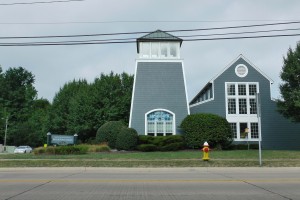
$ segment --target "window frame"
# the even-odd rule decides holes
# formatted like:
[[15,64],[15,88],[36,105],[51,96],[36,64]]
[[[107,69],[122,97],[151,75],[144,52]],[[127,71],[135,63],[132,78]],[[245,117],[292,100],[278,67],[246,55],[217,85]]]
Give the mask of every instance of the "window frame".
[[[152,110],[151,110],[146,113],[145,114],[145,135],[157,136],[162,134],[163,136],[170,135],[176,135],[176,118],[175,113],[172,112],[172,111],[165,109],[154,109]],[[154,132],[149,132],[148,129],[148,115],[155,112],[165,112],[171,115],[172,116],[172,120],[171,131],[168,131],[170,127],[169,121],[162,120],[162,121],[156,121],[155,119],[154,124]],[[160,130],[159,132],[157,129],[159,124],[160,126],[162,122],[162,129],[163,131]]]
[[[144,59],[180,59],[180,43],[178,42],[165,42],[161,41],[163,42],[141,42],[139,43],[140,47],[139,58]],[[166,52],[166,54],[162,54],[163,48],[165,48]],[[172,50],[175,50],[175,56],[172,56]],[[154,52],[155,50],[155,53],[151,53]],[[156,46],[156,48],[153,47]]]
[[[235,124],[236,128],[236,137],[232,139],[234,139],[234,141],[259,141],[260,139],[259,127],[260,125],[258,120],[257,109],[257,103],[254,108],[249,107],[252,105],[253,107],[253,99],[256,99],[256,94],[253,94],[253,91],[256,91],[256,93],[259,93],[259,82],[225,82],[225,95],[226,113],[226,117],[227,121],[231,124]],[[239,114],[239,106],[240,108],[239,101],[241,99],[246,99],[247,109],[247,114]],[[249,132],[247,136],[249,137],[245,138],[241,137],[240,123],[247,123],[247,128],[249,128]],[[240,84],[242,84],[246,85],[246,95],[239,95],[238,86]],[[230,107],[228,103],[230,103],[231,99],[235,100],[236,109],[236,113],[230,112],[229,111]],[[251,124],[256,124],[256,129],[252,128],[251,128]],[[229,92],[234,87],[235,89],[234,93],[233,91]],[[254,129],[255,133],[252,133],[252,129]],[[255,84],[255,89],[253,89],[254,87]]]

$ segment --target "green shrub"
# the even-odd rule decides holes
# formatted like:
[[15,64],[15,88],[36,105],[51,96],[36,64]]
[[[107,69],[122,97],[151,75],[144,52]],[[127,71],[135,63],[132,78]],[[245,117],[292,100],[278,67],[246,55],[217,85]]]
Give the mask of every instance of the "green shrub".
[[104,144],[96,145],[88,145],[88,152],[109,152],[110,150],[109,146],[107,144],[103,143]]
[[88,149],[88,146],[86,145],[78,145],[76,146],[49,146],[46,148],[42,147],[36,148],[34,150],[34,154],[38,155],[39,154],[57,155],[61,155],[78,154],[83,154],[87,153]]
[[111,149],[110,148],[108,145],[99,145],[101,146],[97,146],[95,149],[95,152],[110,152]]
[[76,146],[61,146],[55,147],[55,154],[57,155],[61,155],[78,154],[83,154],[87,153],[88,150],[88,146],[86,145],[80,145]]
[[116,144],[116,148],[119,150],[132,150],[136,148],[138,139],[138,134],[135,129],[131,128],[123,128],[117,136]]
[[167,144],[167,145],[160,147],[160,151],[176,151],[184,149],[185,145],[183,142],[177,142],[175,143]]
[[46,154],[51,155],[55,155],[56,153],[55,154],[56,150],[55,152],[56,148],[55,146],[48,146],[46,149],[45,155]]
[[99,143],[107,143],[109,147],[114,149],[116,146],[117,135],[118,135],[122,128],[126,127],[125,126],[121,121],[111,121],[102,125],[98,130],[96,136],[96,142]]
[[174,135],[170,136],[164,136],[162,137],[162,141],[160,142],[160,146],[164,146],[176,143],[179,143],[184,142],[183,137],[180,135]]
[[[183,138],[181,135],[161,136],[154,137],[152,136],[146,136],[142,135],[144,136],[139,136],[139,148],[142,144],[146,144],[153,145],[157,148],[153,149],[156,151],[175,151],[180,150],[185,148],[185,146]],[[143,145],[142,148],[144,148],[145,147]],[[148,148],[147,145],[145,148]],[[141,151],[143,151],[142,149]]]
[[157,149],[156,145],[150,144],[140,144],[142,145],[138,145],[137,149],[140,151],[146,152],[157,151]]
[[183,135],[186,145],[190,148],[201,148],[204,142],[207,141],[212,148],[217,146],[221,148],[225,148],[231,144],[232,140],[232,131],[230,126],[226,119],[217,115],[211,114],[201,113],[199,114],[195,114],[187,116],[181,123],[181,127],[184,133]]
[[33,151],[34,154],[37,155],[41,154],[45,154],[46,150],[46,148],[44,147],[37,147],[39,148],[34,148]]
[[154,136],[140,135],[138,137],[138,145],[145,144],[152,144],[154,139],[156,138]]

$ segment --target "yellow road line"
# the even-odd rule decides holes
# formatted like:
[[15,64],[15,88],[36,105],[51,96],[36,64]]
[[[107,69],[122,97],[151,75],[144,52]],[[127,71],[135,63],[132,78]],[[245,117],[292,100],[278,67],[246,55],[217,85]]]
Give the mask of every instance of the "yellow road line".
[[229,183],[246,182],[250,182],[271,183],[300,183],[300,179],[296,179],[290,178],[292,179],[251,179],[237,180],[215,179],[216,180],[210,179],[206,179],[184,180],[172,180],[164,179],[158,180],[160,179],[154,180],[149,179],[147,180],[134,180],[118,179],[114,180],[110,179],[52,179],[54,180],[48,179],[4,179],[0,180],[0,183],[26,183],[45,182],[61,182],[66,183],[64,182],[77,183],[87,183],[91,182],[96,183],[108,183],[106,182],[115,183],[143,183],[141,182],[148,183],[156,182],[163,183],[188,183],[186,182],[195,183],[224,183],[228,182]]

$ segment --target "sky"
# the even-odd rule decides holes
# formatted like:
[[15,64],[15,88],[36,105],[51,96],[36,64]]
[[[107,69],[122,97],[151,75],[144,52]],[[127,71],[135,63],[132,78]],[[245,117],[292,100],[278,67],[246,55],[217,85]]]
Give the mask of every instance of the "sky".
[[[164,31],[173,30],[180,30],[203,29],[218,27],[228,27],[300,21],[300,1],[294,0],[190,0],[183,1],[175,0],[65,0],[58,1],[47,0],[0,0],[0,43],[41,42],[52,42],[72,40],[97,40],[113,38],[138,38],[146,34],[93,37],[55,38],[4,39],[4,37],[55,36],[96,34],[132,32],[151,32],[159,29]],[[52,102],[54,96],[64,84],[75,79],[85,79],[92,83],[101,73],[106,74],[110,72],[134,74],[137,52],[135,43],[127,43],[125,44],[102,44],[58,46],[0,46],[0,64],[4,72],[10,67],[23,67],[35,75],[35,88],[37,89],[39,98],[45,98]],[[283,59],[289,48],[295,48],[300,36],[292,36],[288,37],[282,37],[224,40],[192,41],[183,41],[181,48],[181,56],[184,61],[186,83],[189,101],[216,75],[241,54],[274,81],[271,89],[273,98],[279,98],[280,73],[283,63]],[[300,28],[300,23],[271,26],[266,26],[237,29],[224,29],[207,31],[187,32],[171,32],[176,36],[181,36],[205,34],[220,34],[234,32],[292,29]],[[300,29],[292,31],[259,33],[254,35],[300,34]],[[208,38],[248,36],[245,34],[241,35],[212,36]]]

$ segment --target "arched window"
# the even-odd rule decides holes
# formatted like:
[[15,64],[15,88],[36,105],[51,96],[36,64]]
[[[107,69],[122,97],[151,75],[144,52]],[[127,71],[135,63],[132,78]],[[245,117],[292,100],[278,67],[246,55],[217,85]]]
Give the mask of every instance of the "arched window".
[[175,117],[174,113],[171,112],[166,110],[153,110],[147,113],[146,114],[146,135],[159,136],[174,135],[175,133]]

